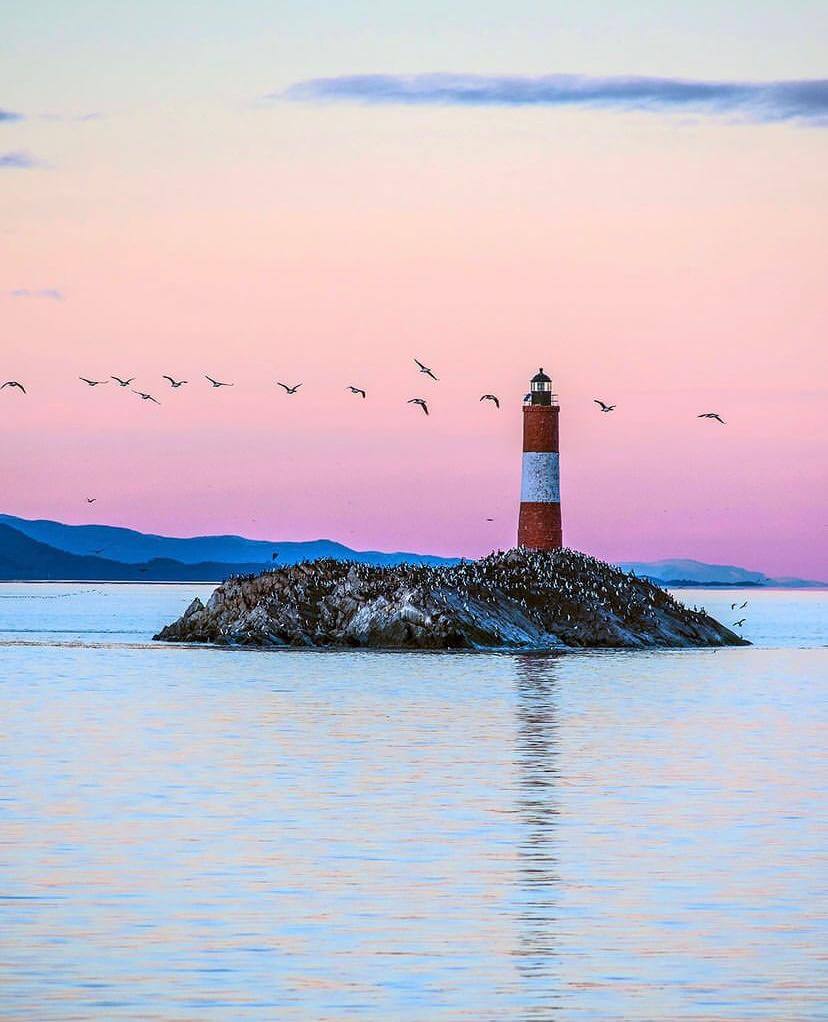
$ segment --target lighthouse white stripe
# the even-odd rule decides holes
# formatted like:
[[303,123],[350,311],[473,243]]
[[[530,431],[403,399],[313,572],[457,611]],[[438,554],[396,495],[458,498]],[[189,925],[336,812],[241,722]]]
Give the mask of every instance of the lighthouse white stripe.
[[522,465],[521,502],[560,503],[559,469],[559,454],[555,452],[523,452]]

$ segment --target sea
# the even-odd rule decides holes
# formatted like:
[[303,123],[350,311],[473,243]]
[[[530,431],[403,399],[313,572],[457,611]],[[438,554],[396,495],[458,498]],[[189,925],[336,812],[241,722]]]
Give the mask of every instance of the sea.
[[572,1020],[812,1020],[828,1018],[828,827],[828,592],[691,589],[677,594],[729,624],[742,618],[750,647],[713,650],[571,652],[557,655],[232,650],[155,644],[150,637],[212,585],[0,584],[0,1020],[121,1022],[360,1020],[367,1022],[568,1022]]

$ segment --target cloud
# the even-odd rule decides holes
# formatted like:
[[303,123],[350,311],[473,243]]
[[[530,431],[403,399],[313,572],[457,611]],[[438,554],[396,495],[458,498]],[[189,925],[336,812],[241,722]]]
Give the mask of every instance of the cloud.
[[313,79],[296,82],[283,92],[270,94],[267,98],[300,101],[352,101],[382,104],[478,106],[528,106],[587,107],[624,110],[736,116],[757,122],[798,121],[828,125],[828,78],[763,82],[726,82],[650,77],[601,77],[555,74],[537,77],[432,73],[407,76],[387,75],[360,75]]
[[0,169],[27,169],[40,166],[39,162],[32,156],[21,151],[14,151],[10,152],[0,153]]
[[23,116],[18,113],[2,109],[0,109],[0,122],[9,121],[15,121],[22,120]]
[[64,301],[65,295],[59,290],[54,288],[32,289],[19,288],[9,292],[9,295],[14,298],[25,298],[44,299],[61,302]]

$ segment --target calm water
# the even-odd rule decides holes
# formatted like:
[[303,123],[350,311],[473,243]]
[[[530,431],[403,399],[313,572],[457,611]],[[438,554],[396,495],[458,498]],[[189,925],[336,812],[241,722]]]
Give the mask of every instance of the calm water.
[[[209,587],[0,584],[0,1018],[48,1020],[493,1020],[807,1020],[828,1018],[826,902],[826,738],[828,661],[825,594],[692,592],[684,596],[731,621],[744,614],[751,649],[535,656],[226,651],[152,646],[148,637]],[[749,608],[730,614],[736,598]]]

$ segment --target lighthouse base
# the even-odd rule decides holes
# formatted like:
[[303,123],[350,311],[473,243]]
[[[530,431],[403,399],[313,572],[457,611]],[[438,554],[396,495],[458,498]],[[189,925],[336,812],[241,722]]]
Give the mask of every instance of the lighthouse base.
[[554,550],[563,548],[561,510],[559,503],[537,502],[524,502],[520,506],[518,533],[518,547],[539,550]]

